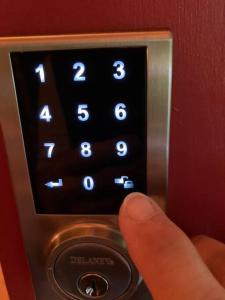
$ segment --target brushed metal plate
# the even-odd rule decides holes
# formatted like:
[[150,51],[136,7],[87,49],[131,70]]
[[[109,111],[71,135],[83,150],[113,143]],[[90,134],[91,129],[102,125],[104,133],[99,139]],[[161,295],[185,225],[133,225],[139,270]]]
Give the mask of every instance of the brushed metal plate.
[[[170,112],[172,69],[172,37],[170,32],[164,31],[157,32],[142,32],[91,34],[73,35],[16,37],[0,38],[0,119],[6,146],[13,186],[25,245],[36,294],[36,299],[41,300],[49,299],[54,300],[60,299],[49,285],[45,270],[46,250],[52,237],[75,224],[90,222],[102,224],[114,229],[118,229],[117,215],[106,216],[50,215],[38,215],[35,211],[25,151],[14,82],[10,58],[10,52],[20,51],[57,50],[91,48],[96,48],[146,46],[148,51],[147,64],[147,148],[147,178],[148,192],[165,210],[167,187]],[[145,300],[150,298],[146,288],[142,284],[133,299]]]

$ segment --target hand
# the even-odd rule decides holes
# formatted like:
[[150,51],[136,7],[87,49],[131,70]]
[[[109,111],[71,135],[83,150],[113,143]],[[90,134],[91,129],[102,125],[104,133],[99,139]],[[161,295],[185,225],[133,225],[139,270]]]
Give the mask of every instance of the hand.
[[202,236],[197,237],[190,241],[186,235],[171,221],[167,217],[154,201],[147,197],[139,193],[134,193],[127,196],[121,208],[119,217],[120,227],[126,241],[129,253],[141,275],[142,275],[147,286],[150,290],[155,300],[225,300],[225,245],[215,240]]

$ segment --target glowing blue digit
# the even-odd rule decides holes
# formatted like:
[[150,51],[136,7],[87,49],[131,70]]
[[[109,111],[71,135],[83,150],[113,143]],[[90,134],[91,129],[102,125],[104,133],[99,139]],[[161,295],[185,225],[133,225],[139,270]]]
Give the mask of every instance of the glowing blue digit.
[[95,185],[94,182],[93,178],[91,176],[87,176],[85,177],[84,177],[83,181],[83,185],[85,190],[89,191],[93,190]]
[[78,105],[77,114],[78,112],[78,118],[79,120],[84,122],[88,120],[89,118],[89,114],[88,109],[87,111],[88,105],[86,104],[82,104]]
[[119,60],[117,62],[116,60],[113,64],[114,67],[116,67],[116,71],[113,75],[114,78],[118,80],[120,80],[124,78],[126,74],[125,70],[125,66],[124,62],[123,62]]
[[42,109],[39,115],[39,119],[42,120],[47,121],[45,122],[50,122],[52,118],[51,113],[50,115],[50,111],[48,105],[45,105]]
[[76,70],[77,70],[77,71],[74,76],[74,81],[84,81],[86,80],[86,76],[83,75],[85,71],[85,65],[81,62],[77,62],[73,64],[73,69]]
[[123,103],[118,103],[115,107],[114,109],[114,113],[116,118],[121,121],[121,120],[125,120],[127,117],[126,105]]
[[35,73],[38,74],[39,74],[40,82],[43,83],[45,82],[45,75],[44,68],[43,64],[39,64],[35,69]]
[[44,147],[48,148],[47,151],[47,156],[48,158],[52,158],[53,151],[55,144],[56,143],[44,143]]
[[86,158],[91,156],[92,155],[91,144],[88,142],[85,142],[81,143],[81,154],[83,157],[87,157]]
[[117,155],[121,157],[122,157],[127,155],[128,149],[127,144],[123,141],[119,141],[116,143]]

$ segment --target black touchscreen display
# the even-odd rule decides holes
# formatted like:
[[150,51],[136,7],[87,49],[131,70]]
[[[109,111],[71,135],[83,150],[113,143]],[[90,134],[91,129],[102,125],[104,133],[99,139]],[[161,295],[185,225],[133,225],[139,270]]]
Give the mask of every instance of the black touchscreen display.
[[147,49],[143,47],[127,47],[123,48],[84,49],[11,53],[11,58],[23,135],[36,212],[40,214],[117,214],[124,197],[129,193],[135,191],[146,192],[146,171],[147,149],[146,125],[147,111]]

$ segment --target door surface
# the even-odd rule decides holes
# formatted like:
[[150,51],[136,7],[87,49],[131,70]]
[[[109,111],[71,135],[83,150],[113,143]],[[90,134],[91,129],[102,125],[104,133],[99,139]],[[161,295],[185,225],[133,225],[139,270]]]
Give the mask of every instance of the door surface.
[[[225,242],[225,155],[225,34],[225,0],[173,0],[169,1],[139,0],[112,0],[54,1],[50,0],[30,1],[26,0],[16,1],[1,0],[0,19],[0,36],[40,35],[97,32],[132,31],[137,30],[168,29],[172,31],[174,39],[173,87],[172,100],[171,133],[168,214],[188,235],[206,234]],[[1,240],[0,255],[10,295],[12,300],[32,300],[32,288],[20,234],[15,203],[11,189],[3,140],[1,137],[0,144],[0,159],[1,163],[0,174],[0,194],[1,208],[0,212],[1,226]]]

